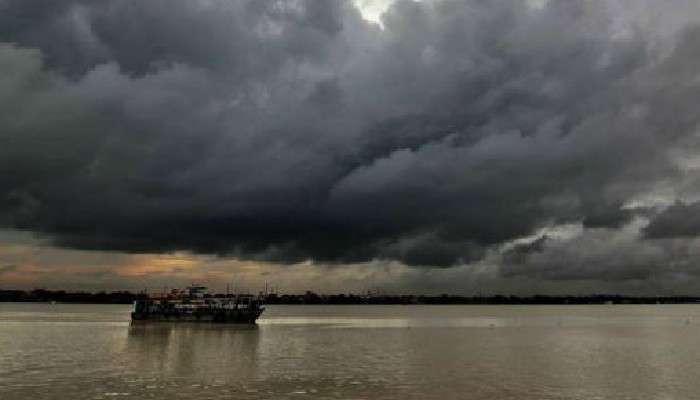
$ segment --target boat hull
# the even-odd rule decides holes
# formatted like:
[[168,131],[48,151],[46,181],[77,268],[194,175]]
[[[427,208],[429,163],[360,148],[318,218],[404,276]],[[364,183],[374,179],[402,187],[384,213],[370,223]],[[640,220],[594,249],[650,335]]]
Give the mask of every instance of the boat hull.
[[262,313],[263,309],[247,311],[220,312],[204,312],[194,313],[172,312],[132,312],[131,317],[132,321],[177,322],[196,322],[250,324],[255,324],[257,319]]

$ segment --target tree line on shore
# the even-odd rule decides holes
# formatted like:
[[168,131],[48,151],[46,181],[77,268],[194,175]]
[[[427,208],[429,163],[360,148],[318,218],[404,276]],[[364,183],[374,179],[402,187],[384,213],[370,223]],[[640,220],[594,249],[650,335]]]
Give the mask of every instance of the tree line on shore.
[[[462,304],[485,305],[489,304],[500,305],[537,304],[547,305],[562,304],[679,304],[700,303],[700,297],[694,296],[630,296],[615,294],[570,295],[542,295],[524,296],[506,295],[468,296],[443,294],[439,295],[391,294],[318,294],[311,291],[300,294],[258,293],[266,304],[295,305],[329,304],[334,305],[349,304],[353,305],[372,304],[408,304]],[[144,294],[125,291],[95,292],[36,289],[31,291],[17,290],[0,290],[0,302],[43,302],[109,304],[129,304]],[[211,294],[210,297],[221,297],[232,296],[226,294]]]

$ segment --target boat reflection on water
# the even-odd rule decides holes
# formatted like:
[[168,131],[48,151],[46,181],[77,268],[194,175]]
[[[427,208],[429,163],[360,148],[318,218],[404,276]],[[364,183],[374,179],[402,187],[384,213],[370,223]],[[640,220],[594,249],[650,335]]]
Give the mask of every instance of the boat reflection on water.
[[127,345],[128,362],[138,371],[147,371],[152,378],[159,381],[165,376],[173,378],[182,377],[188,381],[197,380],[211,384],[217,383],[226,384],[246,382],[255,379],[257,372],[257,357],[260,340],[260,329],[255,325],[206,324],[179,322],[162,322],[155,324],[132,323],[129,329]]

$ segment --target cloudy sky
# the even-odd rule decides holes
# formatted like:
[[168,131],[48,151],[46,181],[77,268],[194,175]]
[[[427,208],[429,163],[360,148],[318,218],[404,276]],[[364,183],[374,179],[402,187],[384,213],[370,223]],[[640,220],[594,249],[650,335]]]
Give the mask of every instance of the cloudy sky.
[[484,293],[570,293],[613,292],[653,294],[700,292],[700,26],[700,4],[693,0],[545,1],[409,0],[108,0],[0,0],[0,288],[136,289],[204,282],[218,289],[229,283],[255,291],[266,282],[283,290]]

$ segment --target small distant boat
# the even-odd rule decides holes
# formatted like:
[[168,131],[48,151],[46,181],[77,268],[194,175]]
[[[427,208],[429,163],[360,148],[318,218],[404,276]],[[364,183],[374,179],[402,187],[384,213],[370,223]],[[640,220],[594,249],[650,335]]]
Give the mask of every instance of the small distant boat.
[[168,321],[229,323],[253,324],[264,310],[262,299],[257,296],[244,294],[220,296],[213,296],[207,293],[207,288],[203,286],[192,285],[183,290],[174,289],[170,293],[154,294],[143,294],[134,302],[131,317],[132,321]]

